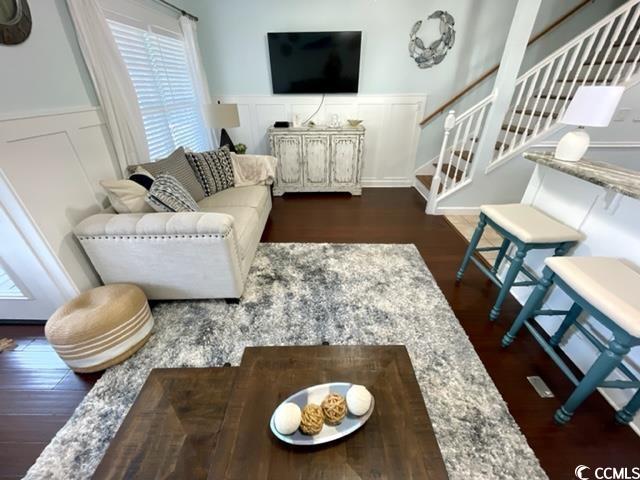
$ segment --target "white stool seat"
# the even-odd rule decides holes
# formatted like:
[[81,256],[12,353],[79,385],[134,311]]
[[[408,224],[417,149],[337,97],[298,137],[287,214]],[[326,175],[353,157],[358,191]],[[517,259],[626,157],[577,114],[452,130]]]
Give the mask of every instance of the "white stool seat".
[[553,271],[571,288],[588,302],[633,336],[640,337],[640,272],[628,264],[618,259],[606,257],[550,257],[545,260],[546,265]]
[[525,243],[550,243],[578,241],[584,238],[582,233],[556,220],[532,206],[521,204],[505,204],[501,205],[481,205],[481,211],[498,225]]

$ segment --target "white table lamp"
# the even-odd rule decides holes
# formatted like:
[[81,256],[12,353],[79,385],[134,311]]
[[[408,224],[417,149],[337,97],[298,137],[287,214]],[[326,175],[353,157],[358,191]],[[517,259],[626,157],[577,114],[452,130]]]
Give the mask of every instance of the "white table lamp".
[[220,146],[228,145],[232,152],[236,150],[225,128],[235,128],[240,126],[239,116],[237,104],[225,104],[217,103],[215,104],[208,104],[206,111],[206,122],[211,129],[221,128],[220,141]]
[[578,126],[579,128],[564,135],[556,147],[555,156],[559,160],[575,162],[581,159],[589,147],[590,137],[583,127],[607,127],[615,113],[625,88],[620,86],[580,86],[559,123]]

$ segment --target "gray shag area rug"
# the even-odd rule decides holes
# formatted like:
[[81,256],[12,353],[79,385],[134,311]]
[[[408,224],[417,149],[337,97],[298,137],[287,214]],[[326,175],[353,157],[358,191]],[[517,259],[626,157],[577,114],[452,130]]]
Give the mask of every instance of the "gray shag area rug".
[[261,244],[249,277],[244,297],[238,305],[230,305],[222,301],[183,301],[158,303],[153,310],[156,322],[153,336],[140,351],[125,362],[106,371],[29,471],[26,478],[79,479],[90,478],[150,371],[154,367],[195,367],[220,366],[227,362],[239,364],[244,348],[253,345],[316,345],[326,340],[332,344],[404,344],[409,351],[450,477],[454,479],[540,479],[546,476],[442,293],[414,245],[330,244]]

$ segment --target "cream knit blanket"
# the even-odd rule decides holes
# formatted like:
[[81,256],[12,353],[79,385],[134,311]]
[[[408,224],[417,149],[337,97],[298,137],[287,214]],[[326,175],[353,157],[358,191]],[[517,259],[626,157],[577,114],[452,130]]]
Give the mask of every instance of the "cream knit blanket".
[[254,155],[248,154],[244,155],[231,153],[231,157],[234,171],[235,186],[238,187],[254,185],[269,185],[273,184],[276,172],[277,158],[267,155]]

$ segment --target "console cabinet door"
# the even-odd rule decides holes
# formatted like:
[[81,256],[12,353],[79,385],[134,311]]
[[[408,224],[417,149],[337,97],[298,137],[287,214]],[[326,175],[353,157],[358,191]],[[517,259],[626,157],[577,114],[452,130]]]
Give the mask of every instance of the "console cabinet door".
[[305,186],[329,186],[329,156],[330,152],[329,143],[329,136],[325,135],[305,135],[303,142],[303,151],[305,162],[304,182]]
[[284,186],[303,186],[302,167],[303,163],[302,140],[301,136],[297,135],[274,135],[272,139],[273,145],[273,155],[280,161],[277,170],[277,180],[279,185]]
[[332,156],[331,177],[331,181],[333,185],[355,185],[356,183],[359,155],[359,145],[358,136],[354,135],[333,135],[331,138],[331,152]]

